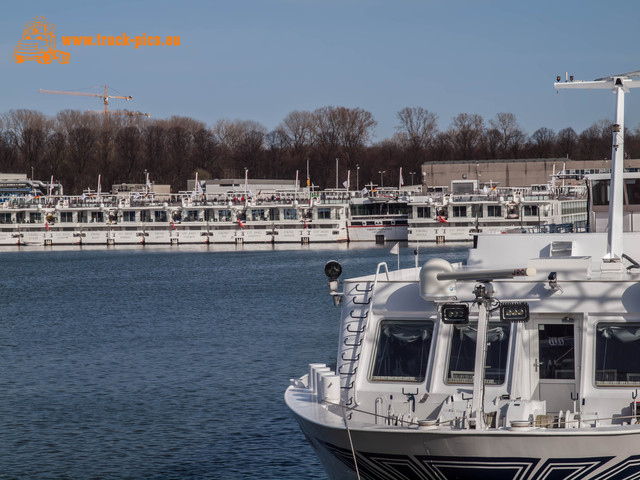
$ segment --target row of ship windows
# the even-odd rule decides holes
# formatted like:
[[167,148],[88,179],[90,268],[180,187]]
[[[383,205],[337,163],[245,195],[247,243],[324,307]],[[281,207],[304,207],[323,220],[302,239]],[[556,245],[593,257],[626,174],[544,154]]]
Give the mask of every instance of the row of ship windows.
[[[426,379],[427,365],[432,342],[434,321],[410,322],[386,320],[381,322],[377,341],[371,380],[382,381],[422,382]],[[596,325],[595,368],[594,385],[599,386],[640,386],[640,356],[636,355],[640,344],[640,324],[602,323]],[[538,337],[539,379],[575,379],[574,324],[539,324]],[[473,384],[477,327],[473,324],[455,326],[449,348],[448,362],[445,379],[448,384]],[[485,384],[502,385],[506,376],[510,330],[510,324],[491,323],[488,330]]]
[[[455,205],[451,207],[451,213],[452,217],[468,217],[468,216],[481,218],[485,216],[483,205],[463,206]],[[486,205],[486,217],[503,217],[504,211],[502,205]],[[520,210],[523,216],[538,216],[541,212],[538,205],[523,205]],[[432,211],[431,207],[426,206],[424,207],[416,207],[416,214],[417,218],[432,218]],[[507,215],[519,215],[518,207],[506,208]],[[444,217],[448,215],[448,209],[436,209],[437,214]]]
[[[167,211],[125,211],[120,212],[121,220],[127,222],[144,221],[168,222],[170,217]],[[94,212],[76,212],[74,221],[74,212],[60,212],[59,222],[64,223],[71,223],[75,221],[79,223],[102,222],[109,218],[107,213],[100,211]],[[173,220],[190,221],[200,221],[198,220],[227,222],[232,220],[231,210],[219,210],[215,212],[204,211],[204,215],[200,217],[197,211],[188,211]],[[280,220],[279,211],[269,212],[268,216],[264,210],[254,210],[245,215],[237,216],[241,220],[251,220],[256,221],[265,220]],[[46,217],[42,212],[17,212],[15,216],[15,223],[42,223]],[[283,209],[282,220],[296,220],[300,218],[296,209]],[[332,219],[331,209],[317,209],[317,219]],[[0,213],[0,224],[9,224],[14,223],[11,212]],[[116,220],[115,215],[111,220]]]

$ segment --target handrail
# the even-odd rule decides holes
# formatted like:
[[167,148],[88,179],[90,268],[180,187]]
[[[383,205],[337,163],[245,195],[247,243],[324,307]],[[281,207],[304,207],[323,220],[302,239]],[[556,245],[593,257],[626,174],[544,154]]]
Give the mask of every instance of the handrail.
[[352,370],[345,371],[347,372],[342,371],[342,367],[346,365],[341,365],[341,366],[338,370],[338,374],[342,375],[351,376],[355,374],[357,372],[358,368],[357,366]]
[[346,326],[346,331],[350,333],[363,333],[366,327],[366,324],[365,324],[360,328],[354,329],[356,330],[351,329],[351,324],[350,324]]
[[361,338],[355,343],[347,343],[347,340],[351,337],[347,336],[343,341],[343,344],[346,346],[354,347],[358,347],[362,345],[362,338]]
[[384,267],[386,275],[387,281],[389,281],[389,274],[388,267],[386,262],[382,262],[378,263],[374,280],[374,283],[371,289],[372,292],[374,290],[378,280],[378,276],[380,272],[381,267]]
[[360,284],[358,284],[353,288],[358,292],[366,293],[371,292],[371,291],[373,287],[372,285],[368,287],[367,287],[363,290],[362,290],[359,288]]
[[355,295],[352,299],[353,304],[358,305],[369,305],[371,300],[371,297],[368,298],[367,301],[359,302],[354,299],[356,298]]
[[360,359],[360,355],[359,353],[353,357],[351,358],[345,358],[345,355],[344,357],[345,352],[342,352],[341,357],[343,361],[348,362],[355,362],[359,360]]

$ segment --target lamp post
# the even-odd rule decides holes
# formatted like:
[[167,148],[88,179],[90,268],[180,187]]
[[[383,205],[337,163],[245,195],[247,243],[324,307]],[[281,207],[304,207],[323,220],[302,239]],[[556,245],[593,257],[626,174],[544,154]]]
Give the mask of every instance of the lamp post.
[[415,185],[414,184],[414,176],[416,172],[409,172],[411,176],[411,186]]
[[383,181],[383,176],[385,172],[386,174],[386,171],[380,171],[378,172],[380,175],[381,179],[380,183],[381,189],[384,186]]
[[359,169],[360,169],[359,165],[356,165],[356,190],[359,191]]

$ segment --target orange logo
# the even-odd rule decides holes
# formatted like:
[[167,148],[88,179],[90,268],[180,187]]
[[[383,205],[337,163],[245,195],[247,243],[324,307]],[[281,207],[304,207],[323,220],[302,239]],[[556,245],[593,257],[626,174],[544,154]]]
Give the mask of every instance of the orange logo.
[[34,17],[34,21],[30,21],[26,22],[21,40],[17,44],[14,51],[13,58],[16,63],[22,63],[25,61],[36,61],[41,64],[49,64],[56,58],[60,64],[69,64],[70,54],[56,49],[55,44],[55,25],[44,21],[45,17],[40,16]]

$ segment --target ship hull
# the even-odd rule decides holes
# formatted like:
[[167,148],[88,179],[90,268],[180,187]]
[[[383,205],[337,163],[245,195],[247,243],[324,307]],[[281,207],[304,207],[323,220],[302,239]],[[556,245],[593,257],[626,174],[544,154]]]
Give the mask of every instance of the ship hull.
[[316,451],[330,480],[357,479],[359,474],[361,479],[427,479],[432,480],[475,479],[535,480],[542,479],[635,479],[640,477],[640,425],[614,426],[606,428],[588,428],[550,429],[540,428],[479,430],[440,428],[434,429],[402,426],[368,425],[348,420],[349,430],[345,429],[345,417],[314,402],[299,390],[293,387],[287,391],[286,400],[306,438]]

